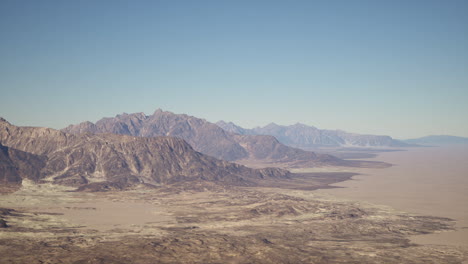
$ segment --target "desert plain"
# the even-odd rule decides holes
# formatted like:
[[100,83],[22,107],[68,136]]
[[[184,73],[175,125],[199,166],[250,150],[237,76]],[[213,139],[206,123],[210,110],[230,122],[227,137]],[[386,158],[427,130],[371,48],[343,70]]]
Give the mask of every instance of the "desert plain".
[[[416,187],[425,182],[414,182],[414,192],[408,182],[419,180],[421,175],[405,169],[404,156],[412,153],[402,151],[379,154],[375,160],[393,163],[393,167],[372,169],[350,168],[331,168],[295,169],[293,178],[261,187],[241,187],[202,181],[196,181],[149,188],[140,187],[124,191],[92,192],[77,192],[74,188],[51,184],[36,184],[25,181],[20,190],[0,196],[0,215],[6,226],[0,230],[0,263],[7,263],[463,263],[467,256],[466,241],[450,243],[432,243],[430,239],[442,235],[466,231],[466,212],[462,201],[454,205],[452,211],[462,210],[461,214],[451,214],[447,206],[423,208],[419,203],[435,201],[437,197],[446,197],[443,188],[433,197],[420,193]],[[443,200],[463,199],[464,195],[447,188],[453,195]],[[390,181],[401,182],[401,189],[391,185]],[[402,178],[390,177],[394,169]],[[421,159],[418,167],[425,168]]]

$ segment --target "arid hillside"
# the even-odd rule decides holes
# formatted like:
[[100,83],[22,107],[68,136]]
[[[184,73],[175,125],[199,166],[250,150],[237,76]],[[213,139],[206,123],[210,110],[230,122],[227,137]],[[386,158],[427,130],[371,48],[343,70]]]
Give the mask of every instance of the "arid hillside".
[[120,189],[139,184],[161,185],[183,181],[202,180],[221,182],[239,185],[247,185],[252,184],[252,180],[275,178],[288,178],[289,172],[285,170],[270,168],[258,170],[251,169],[241,165],[219,160],[195,151],[182,139],[171,137],[146,138],[112,134],[94,134],[88,133],[75,135],[48,128],[24,127],[14,126],[4,120],[0,122],[0,143],[4,146],[1,150],[2,160],[2,168],[5,181],[21,182],[20,178],[24,177],[31,178],[36,181],[46,181],[83,188],[98,189]]

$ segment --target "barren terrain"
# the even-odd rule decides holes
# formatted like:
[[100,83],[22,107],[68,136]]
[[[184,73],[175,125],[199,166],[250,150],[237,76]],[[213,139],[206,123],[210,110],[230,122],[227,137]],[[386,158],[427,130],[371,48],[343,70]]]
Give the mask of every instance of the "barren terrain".
[[[352,171],[360,174],[350,181],[340,182],[334,186],[345,187],[317,191],[321,194],[327,194],[352,200],[365,201],[377,204],[385,204],[397,209],[419,214],[446,217],[456,220],[456,231],[413,237],[413,241],[418,243],[462,246],[468,249],[468,212],[467,208],[468,194],[468,165],[466,161],[468,157],[468,148],[464,145],[453,146],[416,148],[405,151],[381,153],[376,159],[394,164],[396,165],[383,170],[367,169],[341,170],[345,171]],[[315,169],[309,171],[319,171]]]
[[321,197],[311,190],[352,176],[352,174],[326,174],[316,173],[303,175],[292,180],[309,187],[300,189],[292,183],[284,188],[272,187],[231,187],[200,181],[157,188],[90,193],[74,192],[72,188],[49,184],[38,185],[25,181],[20,191],[0,197],[0,208],[0,216],[6,223],[6,227],[0,229],[0,263],[7,263],[461,263],[466,253],[457,248],[445,246],[416,245],[410,242],[407,236],[452,230],[454,223],[451,219],[427,216],[416,216],[386,208]]

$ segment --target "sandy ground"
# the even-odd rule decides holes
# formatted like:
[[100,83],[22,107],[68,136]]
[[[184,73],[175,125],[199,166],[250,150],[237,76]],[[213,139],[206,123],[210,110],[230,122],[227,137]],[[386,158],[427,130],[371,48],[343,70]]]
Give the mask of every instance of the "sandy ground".
[[[468,146],[452,146],[450,147],[414,148],[406,151],[381,153],[375,160],[391,163],[395,166],[384,169],[343,169],[339,171],[351,171],[360,173],[364,175],[353,176],[353,180],[338,183],[333,185],[346,188],[320,190],[316,192],[331,195],[352,200],[365,201],[376,204],[388,205],[399,210],[425,215],[444,216],[457,220],[456,231],[412,237],[413,241],[417,243],[461,246],[468,248]],[[333,167],[314,170],[321,170],[334,171]]]

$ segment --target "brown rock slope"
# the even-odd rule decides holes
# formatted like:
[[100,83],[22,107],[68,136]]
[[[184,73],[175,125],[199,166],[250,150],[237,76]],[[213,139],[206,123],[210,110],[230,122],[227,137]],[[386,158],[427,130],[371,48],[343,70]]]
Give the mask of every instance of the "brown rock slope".
[[[8,175],[8,181],[19,181],[22,165],[18,167],[17,164],[30,164],[33,157],[37,157],[38,168],[34,178],[72,186],[81,186],[81,189],[120,189],[137,184],[168,184],[183,181],[204,180],[228,183],[238,185],[250,185],[256,180],[268,178],[289,178],[289,172],[281,169],[271,169],[256,170],[240,165],[218,160],[195,151],[184,140],[170,137],[147,138],[110,134],[94,134],[88,133],[73,135],[49,128],[23,127],[14,126],[4,120],[0,120],[0,144],[9,148],[2,148],[2,175]],[[16,162],[11,161],[10,149],[20,150],[22,154],[14,154]]]
[[0,182],[2,185],[9,184],[21,184],[23,177],[31,180],[36,181],[40,178],[40,171],[45,165],[45,157],[34,155],[29,153],[6,147],[0,144]]
[[[211,156],[228,161],[235,161],[240,162],[245,161],[279,165],[284,164],[293,167],[311,167],[320,165],[361,166],[365,163],[344,161],[331,155],[319,154],[286,146],[282,144],[272,136],[256,135],[239,135],[225,131],[217,125],[195,117],[182,114],[176,114],[158,109],[153,115],[147,116],[143,113],[127,114],[118,115],[113,118],[105,118],[98,121],[94,124],[89,122],[69,126],[62,131],[75,134],[86,132],[97,133],[112,133],[144,137],[171,136],[184,139],[196,150]],[[371,166],[375,166],[376,164],[367,163]]]
[[230,134],[221,129],[217,126],[204,120],[186,115],[178,115],[158,109],[153,115],[147,116],[142,113],[128,114],[118,115],[114,118],[104,118],[98,121],[94,124],[90,122],[84,122],[77,125],[71,125],[61,131],[75,134],[84,132],[99,133],[109,133],[120,134],[144,137],[171,136],[181,138],[185,140],[198,151],[211,156],[228,161],[232,161],[248,157],[249,153],[242,147],[238,143]]
[[12,161],[10,157],[9,148],[0,145],[0,182],[3,184],[9,183],[12,184],[20,184],[22,179],[19,173],[18,168],[14,162],[15,161]]

